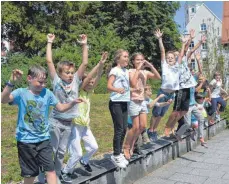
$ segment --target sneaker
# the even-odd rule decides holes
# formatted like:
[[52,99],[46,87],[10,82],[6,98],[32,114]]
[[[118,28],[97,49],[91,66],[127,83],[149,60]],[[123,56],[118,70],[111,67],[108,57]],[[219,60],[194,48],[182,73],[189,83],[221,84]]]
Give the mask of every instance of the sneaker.
[[153,132],[155,133],[154,137],[155,141],[157,141],[159,137],[157,131]]
[[116,165],[121,168],[126,168],[126,164],[125,164],[121,155],[117,155],[117,156],[112,155],[111,158],[111,159],[114,163]]
[[142,135],[142,140],[143,144],[146,144],[150,142],[150,140],[146,131],[140,135]]
[[193,130],[190,135],[190,137],[193,141],[197,140],[195,139],[196,133],[196,132],[197,131]]
[[120,154],[121,158],[122,156],[123,162],[124,162],[126,166],[130,163],[129,162],[125,157],[124,154]]
[[60,179],[61,180],[67,183],[72,183],[72,179],[69,173],[63,173],[61,170]]
[[150,131],[149,130],[148,128],[147,132],[148,136],[150,140],[150,141],[154,142],[155,140],[155,133]]
[[92,172],[92,169],[89,163],[87,165],[81,158],[80,163],[83,167],[84,167],[86,171],[91,172]]

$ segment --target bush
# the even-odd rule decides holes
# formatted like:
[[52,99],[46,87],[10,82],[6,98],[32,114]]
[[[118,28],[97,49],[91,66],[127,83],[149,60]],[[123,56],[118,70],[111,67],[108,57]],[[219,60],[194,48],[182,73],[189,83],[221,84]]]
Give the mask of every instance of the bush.
[[101,78],[98,85],[97,86],[94,91],[95,94],[104,94],[108,93],[107,88],[107,76],[106,78],[105,73]]

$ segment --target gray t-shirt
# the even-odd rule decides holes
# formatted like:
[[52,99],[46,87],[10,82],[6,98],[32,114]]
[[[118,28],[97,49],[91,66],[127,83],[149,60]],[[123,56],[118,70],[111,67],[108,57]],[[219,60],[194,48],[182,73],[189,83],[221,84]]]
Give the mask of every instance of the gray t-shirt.
[[211,87],[212,85],[213,87],[211,94],[211,98],[216,98],[220,97],[220,94],[222,83],[221,79],[220,81],[216,81],[216,79],[213,79],[210,83]]
[[[78,98],[79,91],[79,87],[82,81],[80,80],[79,79],[77,72],[74,75],[73,81],[70,83],[69,84],[65,82],[56,74],[53,81],[52,80],[53,88],[53,92],[57,98],[60,102],[61,103],[68,103]],[[63,112],[60,112],[55,109],[55,108],[52,110],[51,117],[66,120],[71,120],[79,115],[78,112],[78,104],[77,104],[67,111]]]

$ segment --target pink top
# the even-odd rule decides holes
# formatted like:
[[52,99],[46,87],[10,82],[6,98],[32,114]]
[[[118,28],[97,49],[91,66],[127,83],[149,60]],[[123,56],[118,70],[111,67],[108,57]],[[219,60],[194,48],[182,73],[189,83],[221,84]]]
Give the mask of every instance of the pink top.
[[[141,91],[132,91],[131,94],[131,100],[144,100],[144,89],[146,85],[147,77],[147,75],[148,71],[146,70],[140,70],[139,73],[139,78],[138,78],[136,87],[137,89],[141,89]],[[136,69],[130,69],[129,72],[132,73],[133,71],[133,75],[135,73]]]

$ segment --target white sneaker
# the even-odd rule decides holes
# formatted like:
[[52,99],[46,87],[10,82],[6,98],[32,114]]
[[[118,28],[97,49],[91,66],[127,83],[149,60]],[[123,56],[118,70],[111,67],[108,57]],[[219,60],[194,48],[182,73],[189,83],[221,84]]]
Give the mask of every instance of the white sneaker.
[[121,158],[122,156],[123,161],[126,166],[130,163],[129,162],[125,157],[124,154],[120,154]]
[[111,159],[114,163],[115,164],[119,167],[122,168],[126,168],[126,164],[125,164],[121,155],[116,156],[112,155],[111,158]]

